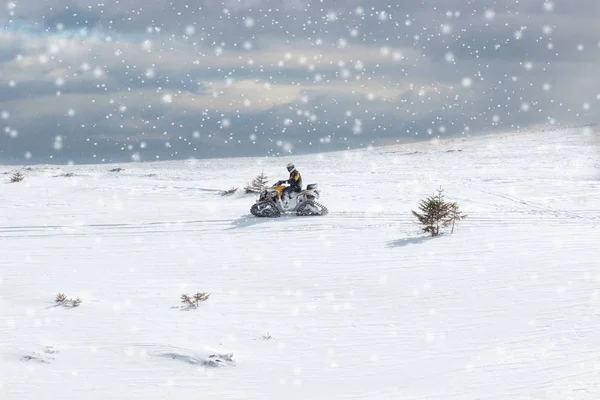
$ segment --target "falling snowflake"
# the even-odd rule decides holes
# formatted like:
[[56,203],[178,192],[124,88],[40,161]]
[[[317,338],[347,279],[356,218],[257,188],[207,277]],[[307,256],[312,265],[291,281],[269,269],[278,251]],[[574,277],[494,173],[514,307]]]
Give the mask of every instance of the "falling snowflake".
[[187,36],[191,36],[195,34],[196,32],[196,30],[194,26],[192,25],[187,25],[185,29],[185,33]]
[[104,72],[101,67],[96,67],[93,72],[94,77],[96,78],[100,78],[104,76]]
[[53,146],[56,151],[60,151],[63,147],[62,137],[60,136],[56,136],[54,142]]
[[355,119],[354,124],[352,130],[355,135],[358,135],[362,133],[362,121],[359,119]]

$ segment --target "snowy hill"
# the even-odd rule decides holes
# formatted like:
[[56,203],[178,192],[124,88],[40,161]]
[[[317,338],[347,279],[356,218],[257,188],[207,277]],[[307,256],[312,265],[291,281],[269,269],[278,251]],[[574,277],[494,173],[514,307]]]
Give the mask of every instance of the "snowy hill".
[[[231,159],[110,165],[38,167],[23,171],[25,181],[0,185],[0,399],[32,399],[425,399],[600,399],[600,261],[600,167],[597,133],[572,130],[462,139],[281,159]],[[272,182],[286,177],[285,163],[294,160],[306,183],[319,183],[329,216],[258,219],[249,215],[253,195],[219,196],[220,190],[243,186],[263,169]],[[452,234],[430,239],[422,236],[409,210],[439,187],[469,215]],[[210,298],[195,309],[182,309],[180,295],[208,291]],[[57,307],[53,300],[58,292],[83,299],[77,308]],[[5,183],[15,168],[0,167]]]

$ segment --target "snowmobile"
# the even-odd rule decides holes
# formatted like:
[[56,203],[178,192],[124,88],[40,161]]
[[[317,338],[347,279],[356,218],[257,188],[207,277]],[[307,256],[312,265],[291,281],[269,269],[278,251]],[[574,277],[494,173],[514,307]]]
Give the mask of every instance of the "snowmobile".
[[280,181],[271,187],[267,187],[261,191],[259,198],[250,210],[253,215],[259,217],[278,217],[285,213],[294,213],[299,216],[322,216],[328,213],[327,208],[314,200],[319,198],[320,193],[317,184],[309,184],[306,189],[299,192],[289,192],[283,195],[283,190],[287,187]]

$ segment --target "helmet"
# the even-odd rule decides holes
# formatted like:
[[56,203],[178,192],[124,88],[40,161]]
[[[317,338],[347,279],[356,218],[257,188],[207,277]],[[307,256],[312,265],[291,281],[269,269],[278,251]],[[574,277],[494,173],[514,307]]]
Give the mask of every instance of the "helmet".
[[286,169],[287,167],[288,172],[290,172],[294,170],[295,169],[295,165],[294,164],[290,162],[289,164],[288,162]]

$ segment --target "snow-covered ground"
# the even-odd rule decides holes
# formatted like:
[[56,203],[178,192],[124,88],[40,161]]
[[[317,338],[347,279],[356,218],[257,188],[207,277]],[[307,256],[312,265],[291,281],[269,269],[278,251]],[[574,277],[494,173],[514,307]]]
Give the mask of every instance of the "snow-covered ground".
[[[280,159],[237,159],[32,168],[21,183],[0,183],[0,399],[37,399],[600,399],[600,167],[598,134],[570,131],[511,134]],[[219,196],[219,190],[242,186],[263,169],[273,182],[286,177],[285,163],[295,161],[306,183],[318,183],[330,214],[325,217],[285,217],[269,220],[249,216],[253,195]],[[452,234],[432,239],[423,237],[409,210],[439,187],[469,215]],[[181,309],[181,293],[210,292],[209,300],[190,310]],[[53,300],[58,292],[84,300],[78,308],[56,307]],[[13,173],[16,168],[0,166],[0,173]]]

